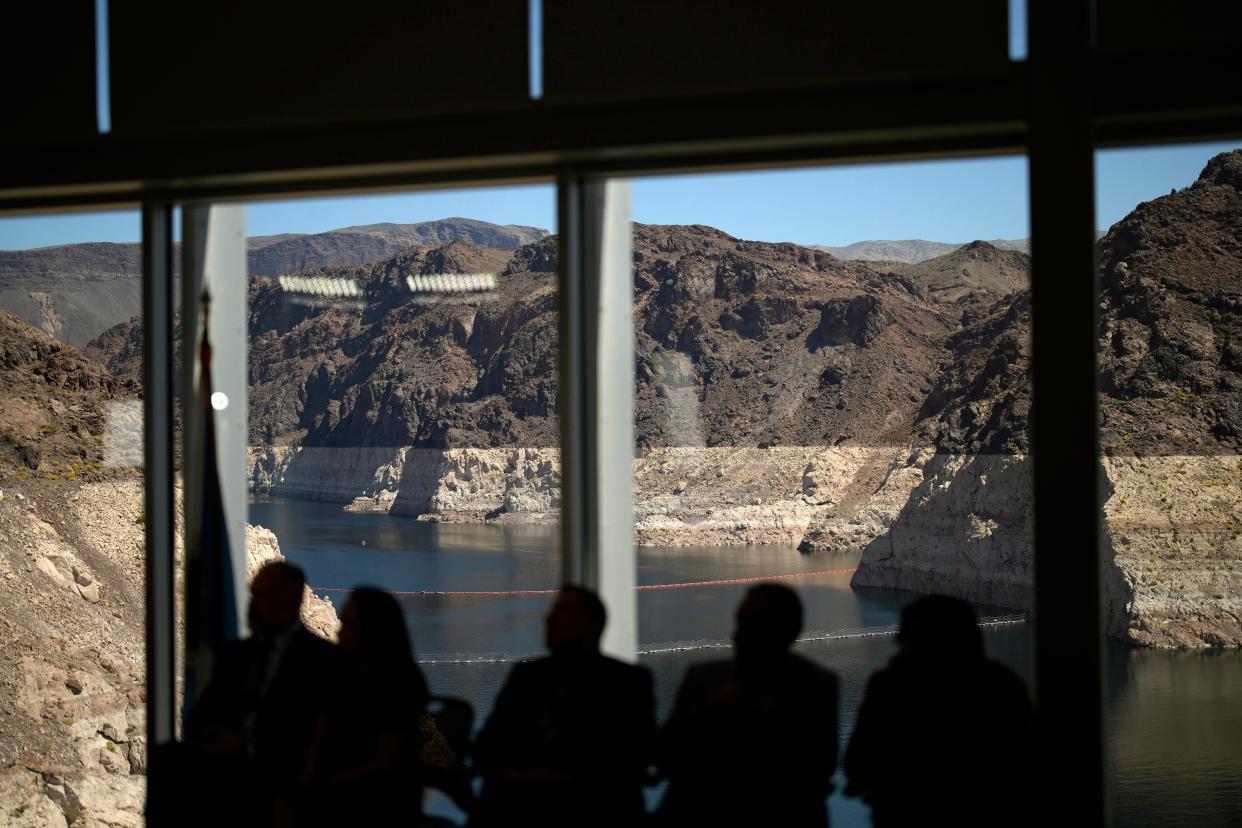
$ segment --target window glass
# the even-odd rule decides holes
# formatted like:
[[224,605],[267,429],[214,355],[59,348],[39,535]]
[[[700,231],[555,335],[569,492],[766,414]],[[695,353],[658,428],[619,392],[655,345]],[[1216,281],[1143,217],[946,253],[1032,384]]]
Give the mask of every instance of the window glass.
[[1242,432],[1242,152],[1238,142],[1102,151],[1097,154],[1098,249],[1101,308],[1099,348],[1101,439],[1108,485],[1105,508],[1106,606],[1109,638],[1108,755],[1115,825],[1224,825],[1235,819],[1242,800],[1237,768],[1242,759],[1242,664],[1239,601],[1242,594],[1242,468],[1239,464]]
[[[660,716],[666,716],[687,666],[730,655],[734,611],[749,587],[771,578],[797,589],[806,612],[797,652],[840,675],[840,740],[845,746],[869,675],[896,653],[892,636],[904,605],[921,593],[948,593],[970,601],[983,621],[988,652],[1028,679],[1031,642],[1024,614],[1031,601],[1031,471],[1027,433],[1030,301],[1025,158],[637,179],[633,182],[636,393],[635,497],[641,658],[655,673]],[[870,817],[863,803],[835,794],[830,801],[833,825],[868,825]]]
[[145,576],[141,332],[141,229],[137,212],[0,218],[0,500],[0,671],[11,690],[0,697],[5,723],[0,730],[0,764],[4,764],[4,813],[18,819],[24,812],[59,814],[64,795],[44,783],[45,762],[66,768],[96,793],[81,805],[84,819],[140,822],[145,785],[146,751],[144,592]]
[[553,189],[543,186],[272,202],[249,205],[249,535],[260,547],[283,555],[305,568],[313,593],[314,627],[330,636],[351,587],[371,584],[395,593],[404,608],[414,646],[434,693],[465,697],[482,722],[511,663],[542,650],[542,616],[559,580],[559,426],[557,414],[557,300]]

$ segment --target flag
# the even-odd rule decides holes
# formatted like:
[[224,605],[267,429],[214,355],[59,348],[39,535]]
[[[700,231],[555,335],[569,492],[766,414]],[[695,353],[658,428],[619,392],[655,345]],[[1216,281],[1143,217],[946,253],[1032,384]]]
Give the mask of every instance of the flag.
[[[225,643],[237,639],[239,635],[234,573],[218,465],[216,430],[216,413],[212,404],[211,353],[208,318],[210,298],[205,291],[202,298],[203,316],[203,334],[200,349],[200,393],[197,402],[201,419],[201,454],[197,450],[191,453],[201,458],[202,475],[195,503],[187,503],[187,528],[193,528],[187,540],[185,592],[186,608],[186,671],[185,700],[187,710],[199,696],[209,680],[214,653]],[[191,488],[187,484],[186,493],[190,497]]]

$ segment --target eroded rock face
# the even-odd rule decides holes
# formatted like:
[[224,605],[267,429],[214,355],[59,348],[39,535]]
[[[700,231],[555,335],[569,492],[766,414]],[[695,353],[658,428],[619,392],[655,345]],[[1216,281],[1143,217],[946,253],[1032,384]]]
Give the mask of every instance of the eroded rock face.
[[[1105,458],[1104,469],[1111,492],[1105,504],[1105,615],[1108,634],[1140,646],[1171,647],[1242,646],[1242,457],[1185,455],[1148,458]],[[922,468],[923,483],[916,487],[888,533],[876,538],[865,549],[853,584],[951,594],[974,601],[1024,609],[1030,606],[1032,585],[1031,464],[1027,457],[1003,455],[937,455]],[[1075,554],[1071,538],[1049,554]]]
[[[142,485],[131,475],[98,482],[40,481],[36,487],[9,482],[0,496],[0,592],[0,743],[0,823],[20,825],[141,826],[147,760],[143,613],[144,541]],[[274,535],[260,527],[246,527],[248,573],[280,554]],[[303,621],[318,634],[331,638],[339,624],[330,602],[307,594],[303,609]]]
[[882,333],[887,324],[887,319],[880,302],[875,296],[861,295],[850,300],[836,299],[824,303],[816,333],[822,343],[828,346],[838,346],[850,343],[863,347],[867,346]]
[[4,803],[3,825],[35,826],[41,828],[140,828],[144,825],[145,785],[143,777],[114,775],[105,776],[31,760],[12,764],[0,770],[0,802]]
[[[640,448],[693,445],[822,445],[848,439],[866,445],[894,445],[906,439],[939,354],[941,339],[957,325],[958,306],[947,312],[918,285],[918,277],[883,272],[796,245],[743,241],[706,226],[635,226],[636,435]],[[313,273],[351,279],[364,289],[360,308],[290,306],[276,285],[261,281],[251,286],[251,437],[254,445],[326,447],[416,447],[424,449],[547,447],[558,443],[555,239],[542,239],[509,252],[462,243],[408,249],[374,264]],[[497,290],[463,304],[413,302],[404,284],[410,276],[447,271],[498,273]],[[673,386],[686,390],[698,427],[682,430],[663,393]],[[115,372],[128,368],[106,354],[126,341],[119,331],[96,345]],[[836,379],[818,386],[825,371],[838,371]]]
[[[270,562],[285,559],[280,550],[276,535],[264,527],[247,524],[245,530],[247,582],[251,581],[262,566]],[[335,641],[339,627],[339,620],[334,607],[328,599],[316,596],[308,585],[304,590],[303,602],[301,610],[302,622],[309,630],[330,641]]]
[[1139,206],[1110,230],[1100,243],[1101,336],[1100,361],[1104,399],[1101,412],[1102,439],[1109,455],[1238,454],[1242,449],[1242,365],[1237,359],[1242,332],[1242,192],[1238,182],[1242,149],[1214,157],[1193,185]]
[[1030,292],[1024,291],[978,311],[978,318],[946,339],[946,357],[920,410],[916,433],[941,450],[956,453],[1014,454],[1029,452],[1028,420],[1031,406],[1030,360]]
[[1141,645],[1167,647],[1242,646],[1242,459],[1237,456],[1181,456],[1144,458],[1111,458],[1106,462],[1112,493],[1105,505],[1109,543],[1114,559],[1105,579],[1107,616],[1110,635]]
[[[1239,599],[1242,594],[1238,463],[1242,445],[1242,235],[1242,150],[1213,157],[1195,184],[1139,206],[1100,239],[1100,413],[1104,468],[1112,490],[1105,506],[1106,605],[1109,634],[1136,644],[1167,647],[1242,646]],[[921,410],[916,431],[946,453],[924,468],[924,478],[889,533],[866,547],[855,584],[950,592],[975,600],[1025,607],[1030,591],[1030,465],[1021,459],[1028,447],[1030,294],[1023,292],[994,305],[947,339],[953,358],[945,361]],[[1047,554],[1073,554],[1072,538]],[[995,473],[1005,468],[1009,494]]]
[[[922,466],[921,480],[887,533],[875,539],[865,549],[851,584],[955,595],[977,602],[1016,608],[1031,607],[1032,561],[1031,462],[1023,455],[962,455],[936,454]],[[1064,554],[1073,554],[1072,546],[1067,546]]]
[[508,449],[424,449],[408,447],[390,448],[254,447],[248,453],[252,492],[296,498],[320,500],[342,504],[349,511],[375,511],[434,520],[539,520],[560,508],[559,449],[518,448]]
[[141,525],[134,519],[142,512],[141,490],[134,480],[123,476],[119,479],[89,483],[49,480],[32,485],[9,482],[0,501],[0,718],[0,800],[5,804],[0,820],[11,818],[16,825],[140,825],[146,761]]
[[830,503],[828,511],[813,519],[800,544],[800,549],[807,552],[855,550],[866,546],[889,530],[909,501],[911,493],[923,481],[923,468],[933,453],[930,449],[914,450],[899,447],[889,452],[877,452],[872,461],[859,469],[839,502]]
[[[650,449],[634,461],[637,543],[648,545],[800,543],[814,524],[829,538],[828,524],[866,526],[868,540],[887,526],[914,484],[906,447],[790,447],[763,448],[681,447]],[[464,449],[436,450],[408,448],[396,449],[251,449],[252,484],[268,492],[296,497],[306,490],[354,511],[379,511],[437,521],[488,520],[549,523],[559,519],[561,481],[558,449]],[[845,549],[844,537],[822,544],[822,548]],[[348,476],[354,486],[339,485]],[[333,470],[346,470],[333,479]]]

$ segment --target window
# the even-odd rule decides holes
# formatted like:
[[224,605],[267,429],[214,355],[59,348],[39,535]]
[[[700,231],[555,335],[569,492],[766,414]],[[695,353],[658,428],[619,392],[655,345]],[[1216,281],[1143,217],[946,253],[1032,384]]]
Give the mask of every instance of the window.
[[[868,676],[895,652],[891,637],[903,606],[918,593],[943,592],[972,600],[984,622],[988,653],[1030,679],[1031,640],[1024,613],[1031,601],[1031,485],[1027,431],[1030,302],[1025,158],[634,179],[635,503],[641,660],[655,671],[660,716],[667,716],[683,672],[693,662],[728,657],[734,610],[750,584],[773,577],[797,589],[805,606],[805,624],[797,651],[840,674],[842,743],[848,739]],[[869,825],[867,806],[837,794],[829,801],[835,825]]]
[[[100,805],[140,820],[146,764],[144,605],[145,582],[141,317],[142,255],[140,217],[134,212],[69,214],[0,219],[0,353],[0,566],[4,570],[3,631],[8,644],[0,652],[0,672],[22,688],[0,702],[7,714],[0,749],[9,782],[40,790],[40,771],[29,758],[36,754],[100,781]],[[5,801],[6,814],[20,803]]]
[[412,639],[434,693],[466,697],[481,722],[512,662],[543,650],[541,616],[560,580],[557,280],[555,268],[554,194],[548,186],[264,203],[248,206],[249,406],[247,472],[251,495],[248,536],[276,549],[306,570],[326,635],[335,633],[335,616],[354,585],[371,584],[396,593],[406,612]]
[[1242,521],[1240,443],[1242,384],[1238,298],[1242,293],[1242,252],[1238,245],[1242,214],[1242,152],[1233,143],[1100,151],[1097,156],[1099,246],[1101,442],[1109,488],[1105,506],[1106,604],[1109,627],[1108,759],[1115,825],[1225,825],[1242,800],[1236,769],[1242,758],[1242,721],[1236,703],[1242,680],[1238,603],[1242,590]]

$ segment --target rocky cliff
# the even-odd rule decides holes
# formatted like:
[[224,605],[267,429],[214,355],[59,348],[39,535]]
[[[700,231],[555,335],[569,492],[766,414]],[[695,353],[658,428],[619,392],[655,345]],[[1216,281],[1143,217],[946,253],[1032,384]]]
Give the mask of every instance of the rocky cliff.
[[99,479],[135,436],[130,410],[137,401],[138,387],[113,376],[105,368],[5,311],[0,311],[0,385],[5,389],[0,398],[0,468],[17,479]]
[[0,251],[0,309],[11,312],[53,338],[80,347],[110,326],[137,313],[141,305],[141,271],[140,246],[132,244],[90,243],[50,247],[32,250]]
[[[1106,582],[1110,634],[1149,646],[1242,645],[1242,547],[1237,538],[1242,519],[1242,488],[1238,484],[1238,457],[1242,444],[1242,364],[1236,353],[1242,330],[1242,150],[1214,157],[1193,185],[1139,206],[1105,235],[1099,246],[1101,418],[1109,496],[1104,509],[1109,561]],[[1029,604],[1031,472],[1026,432],[1031,396],[1029,384],[1029,295],[1021,292],[947,340],[954,357],[944,363],[920,414],[915,432],[934,442],[940,452],[922,468],[923,479],[887,534],[866,546],[854,585],[943,591],[982,601],[1022,607]],[[1073,554],[1069,538],[1059,554]]]
[[[907,447],[789,447],[668,447],[649,450],[634,460],[636,539],[642,545],[734,545],[801,542],[810,533],[816,533],[815,548],[854,549],[888,529],[918,479]],[[384,449],[284,446],[249,449],[250,482],[256,494],[327,501],[350,511],[375,511],[436,521],[556,522],[559,518],[561,484],[558,449]]]
[[[142,484],[135,475],[119,473],[110,480],[89,483],[45,480],[18,481],[5,475],[0,493],[0,703],[0,795],[7,817],[22,816],[16,824],[142,826],[147,746],[145,731],[144,540]],[[248,576],[267,560],[281,557],[274,535],[262,527],[246,527]],[[338,623],[331,603],[308,593],[302,616],[307,626],[324,637],[334,637]]]
[[[0,722],[0,799],[4,804],[3,820],[21,824],[109,826],[141,826],[147,746],[145,733],[144,552],[143,489],[132,439],[140,425],[129,415],[137,388],[10,314],[0,311],[0,421],[6,425],[0,448]],[[273,534],[259,527],[246,528],[249,571],[280,554]],[[330,602],[309,595],[303,611],[307,625],[324,635],[334,635],[337,620]]]
[[[936,300],[909,277],[875,270],[793,245],[740,241],[709,227],[635,226],[636,405],[639,448],[667,446],[892,445],[907,441],[941,354],[945,335],[958,326],[962,310]],[[557,370],[555,240],[547,239],[509,253],[456,242],[443,248],[414,248],[371,267],[322,271],[331,277],[352,279],[362,286],[363,307],[294,305],[275,283],[258,286],[251,307],[251,437],[255,444],[343,447],[491,448],[556,446],[560,440],[556,418]],[[408,278],[445,272],[496,272],[499,286],[488,295],[462,301],[423,301],[409,292]]]

